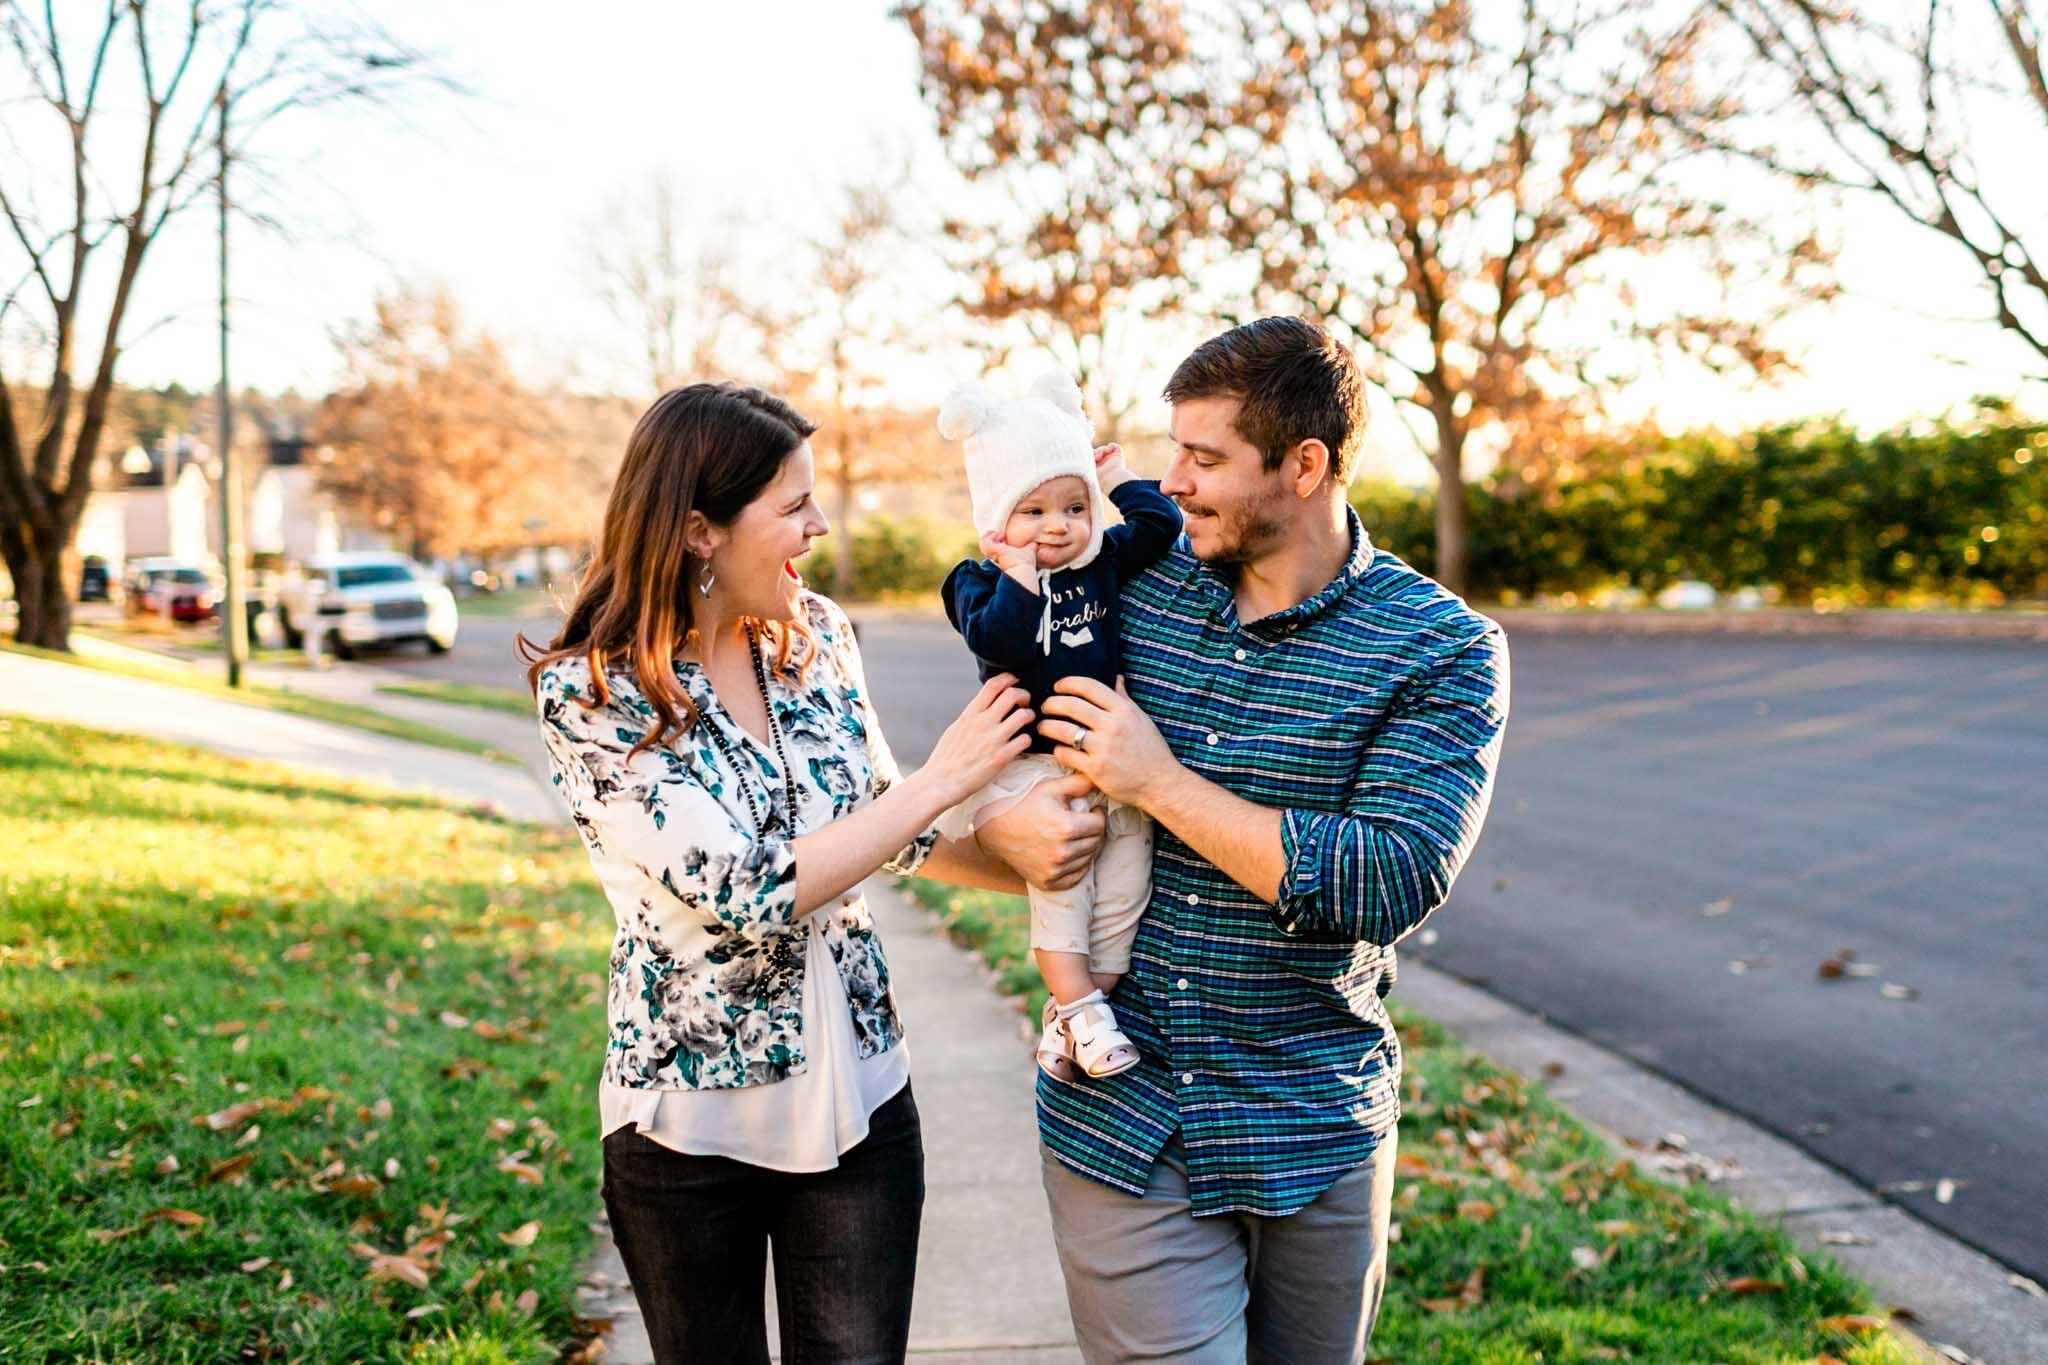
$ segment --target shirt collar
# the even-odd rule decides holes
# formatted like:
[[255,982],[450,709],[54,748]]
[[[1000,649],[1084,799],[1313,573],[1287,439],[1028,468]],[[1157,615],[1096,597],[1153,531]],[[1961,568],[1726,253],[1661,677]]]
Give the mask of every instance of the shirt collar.
[[[1326,612],[1368,574],[1375,552],[1356,510],[1347,506],[1347,517],[1350,551],[1342,567],[1327,585],[1301,602],[1242,627],[1247,631],[1277,636],[1286,633]],[[1214,612],[1235,614],[1234,587],[1230,577],[1198,559],[1190,582],[1205,595]]]

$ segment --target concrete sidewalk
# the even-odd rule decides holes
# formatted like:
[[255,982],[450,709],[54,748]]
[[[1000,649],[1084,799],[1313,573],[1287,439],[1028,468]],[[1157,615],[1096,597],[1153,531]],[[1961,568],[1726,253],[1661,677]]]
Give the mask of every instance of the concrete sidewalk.
[[342,780],[363,781],[464,802],[487,802],[516,819],[546,821],[561,819],[559,803],[531,772],[470,755],[222,699],[169,685],[0,651],[0,712],[189,744],[240,757],[285,763]]

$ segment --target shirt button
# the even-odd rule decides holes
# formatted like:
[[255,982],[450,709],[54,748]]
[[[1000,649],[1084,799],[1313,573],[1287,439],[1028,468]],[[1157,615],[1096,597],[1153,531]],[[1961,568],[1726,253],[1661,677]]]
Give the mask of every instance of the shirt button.
[[1239,648],[1234,651],[1234,659],[1238,661],[1242,661],[1246,659],[1247,655],[1245,649]]
[[1211,733],[1206,736],[1206,744],[1213,746],[1219,743],[1219,737],[1216,733]]
[[1180,1080],[1183,1085],[1192,1085],[1195,1079],[1193,1072],[1182,1072]]
[[1188,978],[1182,977],[1177,980],[1176,984],[1176,988],[1183,991],[1189,989],[1190,983]]
[[1186,896],[1186,903],[1191,906],[1199,905],[1200,902],[1197,894],[1191,893]]

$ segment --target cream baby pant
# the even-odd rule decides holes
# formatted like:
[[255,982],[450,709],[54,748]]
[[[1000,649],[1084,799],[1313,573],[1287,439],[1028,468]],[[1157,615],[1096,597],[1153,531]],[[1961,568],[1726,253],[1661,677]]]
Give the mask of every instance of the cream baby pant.
[[[1106,807],[1106,839],[1091,869],[1076,886],[1060,892],[1028,887],[1032,916],[1030,946],[1036,950],[1087,954],[1092,972],[1116,975],[1127,971],[1139,921],[1149,900],[1153,837],[1151,819],[1138,809],[1104,799],[1099,792],[1075,801],[1076,809]],[[954,838],[970,837],[978,825],[1012,806],[1039,783],[1068,773],[1051,755],[1025,754],[1009,762],[992,782],[944,814],[937,823],[941,833]]]

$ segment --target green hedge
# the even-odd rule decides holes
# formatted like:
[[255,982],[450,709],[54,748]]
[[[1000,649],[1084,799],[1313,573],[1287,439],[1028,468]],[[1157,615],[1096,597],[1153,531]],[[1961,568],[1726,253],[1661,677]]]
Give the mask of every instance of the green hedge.
[[[853,587],[843,594],[850,600],[915,597],[937,601],[941,583],[959,560],[978,553],[976,536],[968,525],[925,518],[861,519],[853,528]],[[835,529],[834,536],[819,543],[816,553],[804,561],[803,570],[808,585],[829,596],[842,597],[834,560],[836,536],[843,533]]]
[[[1677,580],[1702,580],[1721,590],[1774,585],[1787,599],[1845,605],[1942,601],[1990,604],[2048,597],[2048,425],[1997,420],[1949,426],[1921,425],[1866,438],[1834,422],[1774,428],[1735,437],[1707,433],[1672,437],[1649,451],[1607,455],[1613,470],[1538,493],[1485,485],[1470,490],[1470,566],[1473,592],[1482,597],[1578,592],[1625,584],[1652,592]],[[1368,484],[1351,498],[1376,542],[1429,572],[1436,556],[1430,492]]]

